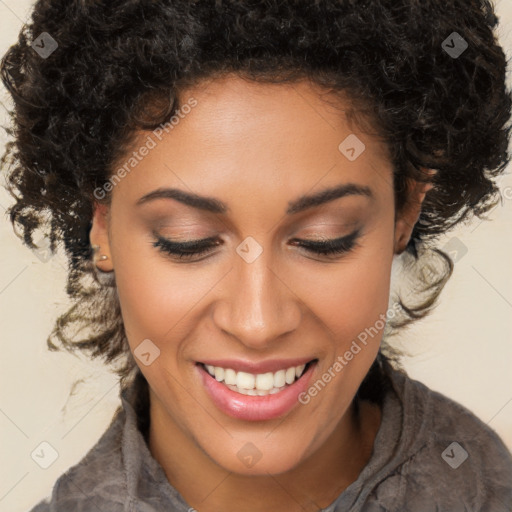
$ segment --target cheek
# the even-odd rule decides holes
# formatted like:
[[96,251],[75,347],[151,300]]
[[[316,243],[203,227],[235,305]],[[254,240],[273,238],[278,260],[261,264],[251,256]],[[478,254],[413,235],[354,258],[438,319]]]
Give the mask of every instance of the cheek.
[[296,279],[297,286],[300,286],[302,296],[307,298],[307,306],[323,324],[328,327],[330,336],[348,343],[362,332],[378,323],[377,328],[381,327],[380,315],[387,310],[389,298],[391,267],[393,258],[392,245],[392,231],[375,230],[367,235],[353,254],[348,255],[337,263],[316,267],[315,271],[302,273],[301,279]]
[[314,308],[315,317],[322,325],[331,343],[324,345],[324,355],[316,376],[301,403],[307,403],[312,416],[316,415],[325,419],[324,426],[326,430],[335,426],[352,399],[378,353],[385,323],[385,317],[388,306],[392,258],[392,238],[385,230],[368,237],[356,253],[339,264],[333,265],[322,276],[318,273],[309,277],[303,285],[308,291],[308,305],[310,309]]
[[123,320],[130,345],[132,350],[144,339],[149,338],[163,350],[166,345],[163,341],[172,338],[179,339],[180,335],[194,316],[194,307],[211,287],[204,279],[199,279],[182,270],[177,270],[175,265],[166,262],[161,257],[161,262],[156,262],[154,257],[142,251],[138,252],[134,250],[129,257],[123,256],[115,261],[116,281]]

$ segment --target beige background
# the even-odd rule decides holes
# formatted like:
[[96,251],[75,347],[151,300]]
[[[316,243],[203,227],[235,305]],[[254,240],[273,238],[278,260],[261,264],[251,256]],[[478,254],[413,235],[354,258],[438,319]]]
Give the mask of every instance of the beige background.
[[[55,480],[72,465],[78,462],[106,429],[119,402],[116,379],[98,364],[87,362],[65,353],[48,353],[45,340],[58,314],[66,310],[65,279],[65,258],[59,254],[44,264],[16,238],[4,212],[12,202],[3,188],[0,192],[0,243],[1,249],[0,284],[1,365],[0,370],[0,511],[24,512],[50,493]],[[505,202],[491,213],[492,222],[475,221],[451,233],[439,242],[441,247],[455,236],[468,247],[468,252],[456,265],[454,274],[443,293],[440,305],[433,315],[403,334],[398,341],[415,355],[405,361],[410,375],[466,406],[499,434],[512,450],[512,235],[512,178],[508,175],[501,179],[502,187],[507,190]],[[27,0],[0,0],[0,51],[2,55],[14,40],[33,3]],[[502,0],[496,4],[501,21],[499,36],[509,56],[512,49],[512,2]],[[58,452],[58,457],[48,469],[41,469],[30,456],[43,441],[49,442]],[[83,379],[71,395],[71,384],[76,378]],[[4,104],[11,105],[3,88],[0,97]],[[6,123],[5,109],[0,105],[0,121]],[[1,131],[0,148],[5,144],[5,134]]]

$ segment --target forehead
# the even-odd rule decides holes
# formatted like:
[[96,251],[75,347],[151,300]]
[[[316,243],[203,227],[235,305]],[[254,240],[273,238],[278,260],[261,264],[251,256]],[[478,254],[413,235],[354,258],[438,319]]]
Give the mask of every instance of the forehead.
[[[223,185],[264,193],[273,188],[282,190],[287,196],[299,195],[321,180],[327,185],[348,181],[376,187],[389,185],[390,165],[386,146],[374,134],[370,135],[348,119],[344,112],[353,106],[348,97],[327,90],[307,81],[273,84],[245,80],[237,76],[229,75],[222,78],[210,79],[180,93],[182,111],[163,129],[139,132],[133,148],[134,152],[145,146],[150,147],[120,184],[127,194],[140,196],[155,188],[163,186],[178,186],[191,189],[195,192],[226,197],[222,192]],[[346,157],[353,146],[359,155],[356,159]],[[128,158],[117,164],[118,169]]]
[[[327,144],[338,140],[343,134],[361,132],[361,129],[348,119],[345,113],[357,108],[345,92],[329,90],[307,80],[296,82],[276,84],[251,81],[233,74],[229,74],[221,78],[206,80],[196,86],[182,91],[180,98],[182,106],[193,97],[197,104],[189,115],[179,115],[183,138],[192,134],[188,130],[192,131],[195,138],[205,144],[221,144],[246,143],[246,152],[253,142],[265,139],[267,144],[271,143],[275,146],[284,146],[300,142],[301,147],[309,140],[314,144],[323,140]],[[365,121],[369,122],[368,117],[362,116]],[[373,150],[387,149],[383,146]],[[277,139],[273,138],[277,134],[281,136]]]

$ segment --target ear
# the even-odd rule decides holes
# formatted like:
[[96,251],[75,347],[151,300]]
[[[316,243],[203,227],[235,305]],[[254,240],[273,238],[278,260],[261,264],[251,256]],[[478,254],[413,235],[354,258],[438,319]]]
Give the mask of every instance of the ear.
[[[408,189],[406,202],[398,213],[395,222],[394,245],[394,254],[401,254],[405,249],[410,239],[414,227],[420,216],[422,204],[427,192],[434,187],[432,183],[423,183],[411,179],[408,183]],[[432,175],[436,172],[431,170],[428,174]]]
[[92,226],[89,234],[89,238],[91,245],[101,247],[94,254],[94,262],[99,269],[105,272],[109,272],[113,270],[112,258],[111,256],[109,234],[110,210],[108,205],[101,204],[94,202],[94,212],[92,222]]

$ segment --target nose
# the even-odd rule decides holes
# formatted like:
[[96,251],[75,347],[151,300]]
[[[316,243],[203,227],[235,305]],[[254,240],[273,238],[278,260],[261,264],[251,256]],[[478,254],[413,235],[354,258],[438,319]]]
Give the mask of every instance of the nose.
[[235,254],[233,270],[228,274],[229,280],[222,292],[224,296],[216,302],[216,306],[213,314],[214,322],[218,328],[231,335],[249,348],[259,350],[268,349],[276,339],[297,329],[301,318],[301,302],[286,279],[270,267],[266,250],[255,261],[248,263]]

